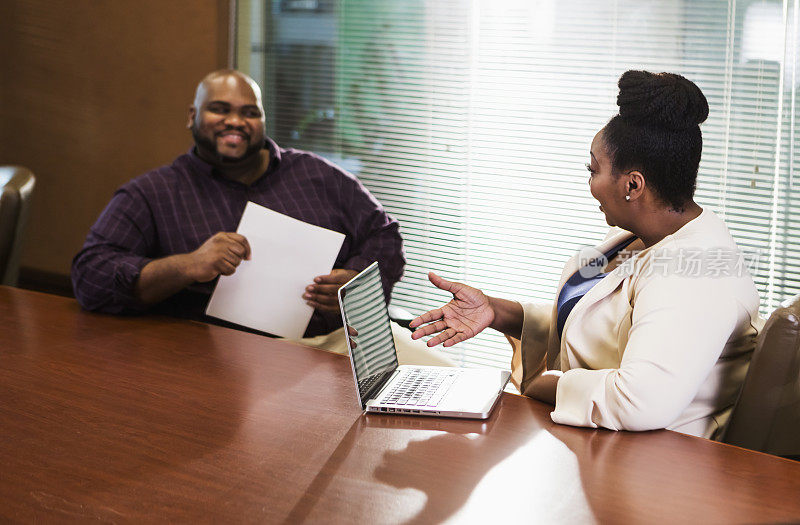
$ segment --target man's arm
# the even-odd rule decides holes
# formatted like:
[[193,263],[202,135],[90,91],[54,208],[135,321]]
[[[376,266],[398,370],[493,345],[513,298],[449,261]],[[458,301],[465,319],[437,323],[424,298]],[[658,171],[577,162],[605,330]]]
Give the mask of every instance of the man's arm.
[[82,249],[72,261],[72,280],[76,298],[85,309],[110,313],[133,313],[144,310],[147,306],[167,298],[192,283],[209,281],[221,274],[230,275],[243,259],[249,258],[250,249],[246,239],[235,233],[220,232],[209,239],[193,252],[156,259],[151,258],[156,246],[156,235],[151,212],[146,199],[134,188],[124,186],[114,196],[91,229]]
[[393,286],[402,277],[405,261],[398,221],[388,215],[376,198],[351,174],[334,167],[332,177],[338,188],[330,193],[338,195],[340,200],[334,204],[340,210],[342,223],[349,242],[349,250],[343,255],[347,258],[329,274],[314,277],[313,282],[306,288],[303,297],[310,306],[324,314],[338,314],[337,290],[376,259],[379,263],[382,284],[387,303],[390,299]]
[[210,281],[220,275],[232,275],[242,260],[250,258],[250,247],[246,237],[232,232],[219,232],[207,240],[195,252],[174,255],[151,261],[143,267],[134,287],[134,295],[143,304],[147,305],[159,302],[167,298],[193,283]]
[[144,306],[136,299],[133,290],[142,268],[153,259],[147,255],[153,252],[155,244],[155,229],[150,209],[142,195],[133,187],[127,185],[116,192],[89,232],[83,247],[73,259],[71,273],[74,292],[77,300],[87,310],[111,313],[132,313],[143,310]]
[[400,234],[398,221],[389,215],[373,195],[354,177],[348,174],[341,191],[343,212],[353,242],[342,268],[359,272],[374,261],[378,260],[386,300],[390,301],[392,288],[402,277],[406,261],[404,255],[402,238]]

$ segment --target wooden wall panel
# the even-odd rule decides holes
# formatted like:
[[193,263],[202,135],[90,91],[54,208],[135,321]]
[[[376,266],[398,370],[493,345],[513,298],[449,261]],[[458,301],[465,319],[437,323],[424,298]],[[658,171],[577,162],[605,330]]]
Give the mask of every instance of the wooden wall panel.
[[21,266],[30,270],[67,276],[72,257],[82,244],[88,230],[117,187],[138,174],[168,162],[188,149],[192,138],[185,128],[186,112],[198,80],[209,71],[228,66],[229,0],[60,0],[3,0],[0,4],[0,134],[0,164],[22,164],[33,170],[38,180]]

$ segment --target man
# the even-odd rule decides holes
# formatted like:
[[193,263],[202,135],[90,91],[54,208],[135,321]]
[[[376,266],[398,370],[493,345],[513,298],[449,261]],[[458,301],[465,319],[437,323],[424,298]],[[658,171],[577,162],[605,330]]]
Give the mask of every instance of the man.
[[150,311],[204,320],[204,311],[219,275],[232,275],[242,260],[251,258],[248,240],[235,232],[247,201],[251,201],[308,223],[344,233],[345,240],[330,274],[310,278],[303,297],[315,310],[305,335],[309,337],[328,333],[341,326],[336,290],[375,259],[379,261],[386,298],[402,275],[405,262],[397,223],[356,178],[313,153],[281,148],[265,135],[265,120],[259,87],[251,78],[237,71],[225,70],[209,73],[198,85],[187,123],[196,145],[172,163],[142,175],[121,186],[91,229],[83,247],[73,260],[72,279],[76,298],[85,309],[110,313],[132,313]]

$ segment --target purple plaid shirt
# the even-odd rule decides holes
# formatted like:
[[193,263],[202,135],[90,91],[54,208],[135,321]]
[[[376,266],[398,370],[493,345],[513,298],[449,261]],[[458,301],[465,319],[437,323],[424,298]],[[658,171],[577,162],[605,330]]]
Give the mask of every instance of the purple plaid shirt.
[[[346,237],[333,267],[360,271],[374,260],[379,261],[387,301],[393,286],[402,276],[405,260],[397,221],[388,215],[379,203],[356,178],[319,156],[299,150],[280,148],[268,138],[265,145],[270,149],[271,161],[265,175],[249,186],[224,178],[210,165],[198,157],[193,150],[177,158],[173,163],[139,176],[118,189],[88,234],[85,244],[72,262],[72,280],[76,297],[81,305],[88,310],[112,313],[138,313],[149,308],[135,300],[133,290],[141,270],[152,259],[193,251],[214,234],[221,231],[236,231],[246,203],[250,201],[305,222],[344,233]],[[205,320],[204,311],[216,281],[197,283],[149,309],[159,313]],[[326,334],[342,324],[339,315],[324,315],[315,311],[305,336]]]

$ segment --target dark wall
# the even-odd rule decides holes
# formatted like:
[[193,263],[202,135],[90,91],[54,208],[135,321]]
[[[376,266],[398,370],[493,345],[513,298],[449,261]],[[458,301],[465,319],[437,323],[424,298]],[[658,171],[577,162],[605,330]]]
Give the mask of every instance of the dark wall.
[[61,0],[2,0],[0,8],[0,164],[20,164],[31,168],[38,180],[22,258],[22,276],[39,274],[66,281],[72,257],[80,247],[88,230],[117,187],[134,176],[169,161],[189,148],[192,139],[185,127],[187,110],[197,81],[209,71],[228,66],[229,0]]

